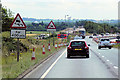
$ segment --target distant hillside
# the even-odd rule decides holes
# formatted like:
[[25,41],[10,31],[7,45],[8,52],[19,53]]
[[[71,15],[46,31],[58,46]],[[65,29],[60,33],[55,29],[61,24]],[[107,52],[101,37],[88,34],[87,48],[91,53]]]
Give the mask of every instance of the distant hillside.
[[[66,22],[73,22],[85,20],[87,21],[91,21],[97,23],[107,23],[111,25],[113,25],[117,24],[118,20],[110,19],[112,20],[101,20],[87,19],[71,19],[73,20],[70,19],[68,20],[66,20]],[[54,21],[52,22],[65,22],[65,21],[65,19],[42,19],[30,18],[25,18],[24,16],[23,20],[24,20],[26,24],[31,23],[37,21],[38,21],[38,23],[43,21],[44,23],[48,23],[52,20]]]
[[[119,32],[118,29],[117,23],[116,25],[113,21],[114,25],[111,25],[106,22],[108,21],[102,23],[102,21],[99,21],[99,24],[98,21],[94,20],[87,20],[89,19],[85,20],[81,19],[80,20],[76,19],[70,20],[66,20],[66,23],[65,20],[61,19],[62,20],[54,20],[52,19],[56,27],[56,30],[59,31],[63,30],[67,28],[73,28],[75,25],[77,29],[78,26],[84,26],[84,27],[88,33],[104,33],[108,32],[108,33],[112,32],[111,33]],[[51,19],[30,19],[30,21],[26,21],[24,20],[26,24],[27,22],[27,29],[25,30],[30,31],[46,31],[47,29],[47,27]],[[29,20],[28,18],[27,20]]]

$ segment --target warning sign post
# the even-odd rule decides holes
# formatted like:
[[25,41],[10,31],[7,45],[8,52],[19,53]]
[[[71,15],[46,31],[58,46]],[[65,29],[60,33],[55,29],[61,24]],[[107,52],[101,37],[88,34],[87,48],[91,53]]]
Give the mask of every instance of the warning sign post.
[[11,25],[10,28],[26,28],[26,26],[21,17],[19,13],[18,13],[14,19],[14,20]]
[[19,13],[18,13],[14,19],[10,27],[12,30],[11,31],[11,35],[10,33],[12,39],[13,38],[17,38],[17,62],[19,62],[19,48],[20,50],[19,43],[19,38],[26,38],[26,26],[21,17]]
[[[53,47],[54,45],[54,32],[56,31],[56,27],[52,20],[51,21],[48,25],[47,27],[47,31],[49,31],[49,36],[51,31],[52,33],[53,31]],[[49,38],[49,42],[50,44],[50,40]]]
[[51,21],[47,27],[47,31],[51,32],[56,31],[56,27],[53,22],[52,19]]
[[24,38],[22,39],[26,38],[26,30],[11,30],[11,38]]

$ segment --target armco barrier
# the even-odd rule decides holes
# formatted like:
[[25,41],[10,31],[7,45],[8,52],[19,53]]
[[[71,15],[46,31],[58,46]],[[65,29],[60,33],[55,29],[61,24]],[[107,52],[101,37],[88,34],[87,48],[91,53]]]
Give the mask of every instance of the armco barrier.
[[99,41],[99,39],[97,38],[93,38],[93,39],[97,44]]

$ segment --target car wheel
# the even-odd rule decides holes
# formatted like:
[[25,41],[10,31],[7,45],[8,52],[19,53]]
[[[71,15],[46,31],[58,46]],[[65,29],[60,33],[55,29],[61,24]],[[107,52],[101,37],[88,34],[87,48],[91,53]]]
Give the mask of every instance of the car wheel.
[[70,56],[71,55],[67,54],[67,58],[70,58]]
[[86,58],[89,58],[89,54],[88,55],[87,53]]
[[111,49],[111,47],[108,48]]
[[99,49],[101,49],[100,45],[98,48]]

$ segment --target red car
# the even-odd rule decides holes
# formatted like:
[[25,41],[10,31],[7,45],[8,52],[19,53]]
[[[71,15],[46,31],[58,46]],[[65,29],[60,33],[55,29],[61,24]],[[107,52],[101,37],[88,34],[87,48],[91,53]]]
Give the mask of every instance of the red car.
[[67,58],[70,58],[70,56],[87,56],[85,57],[89,58],[89,47],[87,47],[91,45],[89,44],[88,46],[85,41],[86,40],[80,39],[82,40],[71,40],[67,48]]

